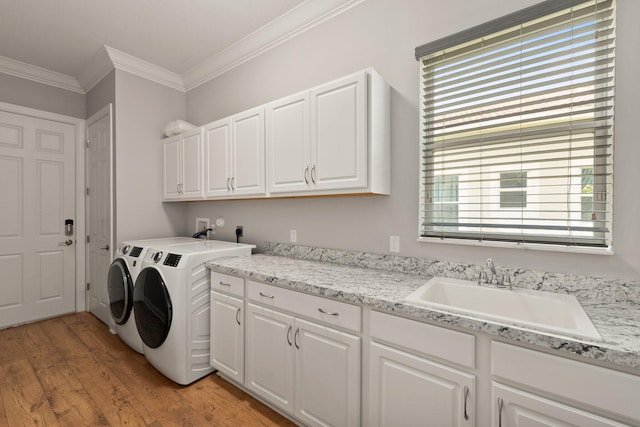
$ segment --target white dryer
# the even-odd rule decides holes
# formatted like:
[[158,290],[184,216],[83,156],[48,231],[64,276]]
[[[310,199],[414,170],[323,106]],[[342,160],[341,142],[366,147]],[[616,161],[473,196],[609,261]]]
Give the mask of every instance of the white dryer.
[[143,343],[145,357],[157,370],[176,383],[184,385],[188,384],[214,371],[209,362],[210,344],[210,273],[204,263],[217,257],[240,256],[250,256],[253,245],[210,240],[193,243],[166,245],[157,245],[148,249],[141,270],[135,283],[133,300],[136,326]]
[[129,241],[124,241],[119,245],[108,272],[108,300],[110,312],[115,324],[115,330],[122,340],[131,348],[139,353],[143,353],[143,345],[135,324],[135,316],[133,310],[133,293],[135,281],[142,267],[142,262],[150,245],[159,245],[187,243],[193,243],[195,239],[184,237],[177,237],[173,238],[165,238]]

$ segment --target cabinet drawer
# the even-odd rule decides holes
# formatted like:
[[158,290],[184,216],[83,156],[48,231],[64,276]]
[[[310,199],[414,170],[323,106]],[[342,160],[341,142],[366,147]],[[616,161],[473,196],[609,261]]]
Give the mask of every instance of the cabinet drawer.
[[359,332],[361,328],[361,309],[357,306],[329,299],[281,288],[274,286],[248,280],[247,285],[248,298],[267,306],[281,309],[331,325]]
[[553,395],[562,397],[604,411],[622,415],[640,423],[640,406],[637,401],[640,394],[640,377],[536,351],[498,342],[491,342],[492,358],[492,373],[494,377]]
[[475,368],[475,336],[399,317],[378,312],[371,312],[371,335],[373,339],[378,339],[416,351],[425,355],[432,356],[469,368]]
[[241,297],[244,297],[244,279],[239,277],[224,274],[215,272],[211,272],[211,289],[225,293]]

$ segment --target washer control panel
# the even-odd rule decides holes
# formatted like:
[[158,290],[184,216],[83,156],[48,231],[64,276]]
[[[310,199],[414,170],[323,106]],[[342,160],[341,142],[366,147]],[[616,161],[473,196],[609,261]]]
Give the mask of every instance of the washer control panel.
[[163,265],[167,266],[176,267],[177,267],[181,259],[182,255],[176,254],[168,253]]

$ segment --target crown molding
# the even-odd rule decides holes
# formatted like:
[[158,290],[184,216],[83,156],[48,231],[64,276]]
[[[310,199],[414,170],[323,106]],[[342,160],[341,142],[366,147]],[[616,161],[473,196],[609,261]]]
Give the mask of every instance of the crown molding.
[[175,89],[185,92],[185,90],[181,76],[165,69],[105,45],[104,47],[114,67],[119,70],[126,71],[130,73],[166,86]]
[[79,83],[74,77],[59,73],[2,56],[0,56],[0,72],[36,82],[83,94],[84,90]]
[[96,54],[83,70],[78,74],[77,78],[0,56],[0,72],[68,90],[84,94],[90,90],[115,68],[183,92],[193,89],[268,51],[330,19],[356,6],[366,0],[307,0],[296,7],[265,25],[222,51],[212,56],[181,75],[177,74],[118,50],[105,45]]
[[82,88],[84,89],[85,93],[88,92],[106,76],[114,67],[113,63],[110,58],[107,51],[106,46],[103,46],[93,57],[81,71],[78,75],[77,78]]
[[314,1],[308,0],[218,53],[212,56],[182,75],[182,80],[186,91],[191,90],[258,56],[338,15],[356,6],[366,0],[332,0]]

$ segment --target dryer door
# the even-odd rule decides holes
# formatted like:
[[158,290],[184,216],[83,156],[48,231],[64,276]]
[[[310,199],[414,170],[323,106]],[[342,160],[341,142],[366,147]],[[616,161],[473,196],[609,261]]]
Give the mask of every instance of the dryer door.
[[116,324],[121,325],[125,324],[129,319],[133,305],[133,283],[128,266],[125,260],[121,258],[116,258],[112,263],[108,272],[108,298],[111,315]]
[[160,272],[155,267],[146,267],[139,274],[135,282],[133,302],[135,313],[135,322],[140,336],[145,345],[151,348],[156,348],[162,345],[168,334],[171,326],[172,316],[172,306],[170,297],[167,288]]

